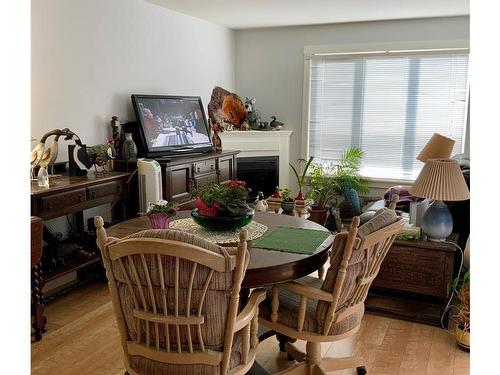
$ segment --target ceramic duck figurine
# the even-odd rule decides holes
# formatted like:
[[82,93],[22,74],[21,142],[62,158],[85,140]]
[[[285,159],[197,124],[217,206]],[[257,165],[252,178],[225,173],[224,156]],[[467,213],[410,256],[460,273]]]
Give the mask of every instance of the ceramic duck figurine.
[[266,212],[268,211],[268,204],[264,197],[263,193],[260,191],[259,190],[257,198],[254,203],[253,207],[255,211]]
[[278,121],[277,120],[276,116],[271,116],[272,121],[269,124],[270,127],[274,130],[279,130],[285,125],[282,122]]

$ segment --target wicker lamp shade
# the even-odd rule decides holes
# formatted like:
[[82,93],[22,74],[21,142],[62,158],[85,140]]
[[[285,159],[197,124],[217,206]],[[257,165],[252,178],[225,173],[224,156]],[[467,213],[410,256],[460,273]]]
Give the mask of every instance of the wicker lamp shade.
[[429,159],[450,159],[451,155],[455,142],[453,139],[444,136],[437,133],[434,133],[430,140],[426,144],[417,157],[417,160],[425,162]]
[[450,159],[428,159],[422,170],[410,189],[410,193],[415,196],[437,200],[448,201],[454,201],[467,200],[470,196],[468,188],[457,161]]

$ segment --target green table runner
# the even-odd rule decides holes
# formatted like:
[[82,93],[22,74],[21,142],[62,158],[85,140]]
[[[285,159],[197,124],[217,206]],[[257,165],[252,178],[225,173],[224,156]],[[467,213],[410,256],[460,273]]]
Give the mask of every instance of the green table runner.
[[319,246],[330,236],[330,232],[318,230],[284,227],[278,227],[267,233],[261,238],[253,242],[252,247],[282,251],[286,252],[310,255],[314,253]]

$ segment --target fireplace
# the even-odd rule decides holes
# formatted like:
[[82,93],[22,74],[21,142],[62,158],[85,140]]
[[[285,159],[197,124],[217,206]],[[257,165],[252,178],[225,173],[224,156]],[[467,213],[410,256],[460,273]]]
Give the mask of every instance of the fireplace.
[[256,157],[237,157],[237,176],[238,180],[246,181],[246,186],[252,190],[248,197],[253,201],[256,197],[258,191],[262,191],[265,197],[272,195],[279,184],[279,156],[260,156]]

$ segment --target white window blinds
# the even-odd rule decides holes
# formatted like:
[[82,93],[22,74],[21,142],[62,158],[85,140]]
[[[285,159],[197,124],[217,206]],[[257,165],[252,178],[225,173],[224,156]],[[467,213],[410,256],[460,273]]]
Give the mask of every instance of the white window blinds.
[[360,147],[365,154],[362,166],[362,174],[367,177],[397,179],[415,179],[423,165],[415,159],[422,148],[434,132],[450,137],[456,141],[453,154],[462,152],[465,134],[468,93],[468,54],[456,53],[409,53],[394,55],[337,57],[325,56],[312,58],[310,78],[309,155],[315,156],[318,161],[328,162],[337,160],[342,151],[350,147]]

